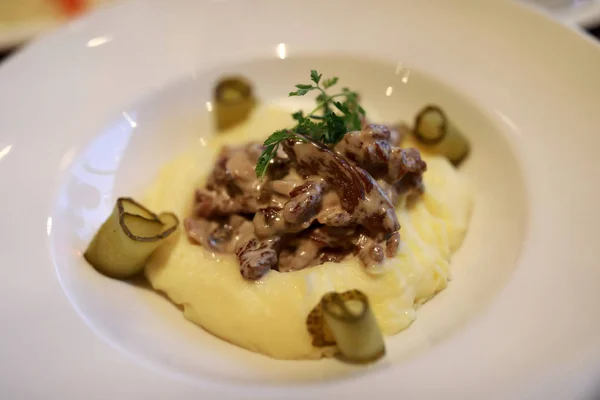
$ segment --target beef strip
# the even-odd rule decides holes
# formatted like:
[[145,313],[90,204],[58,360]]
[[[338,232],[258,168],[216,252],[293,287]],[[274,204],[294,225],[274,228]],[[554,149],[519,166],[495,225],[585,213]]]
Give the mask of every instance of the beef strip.
[[283,209],[282,215],[285,221],[294,224],[303,223],[309,221],[317,214],[321,207],[324,193],[328,188],[328,184],[321,178],[315,177],[306,180],[303,184],[294,188],[289,194],[291,198],[285,205]]
[[391,193],[387,191],[390,198],[393,202],[399,195],[409,193],[419,193],[423,191],[422,174],[426,169],[426,163],[421,159],[419,151],[415,149],[402,149],[393,145],[399,139],[393,138],[389,129],[382,125],[368,124],[360,131],[349,132],[335,147],[335,151],[345,156],[359,165],[367,171],[380,182],[385,182],[389,184],[388,188],[397,192]]
[[203,189],[196,189],[195,196],[194,215],[201,218],[205,217],[225,216],[235,214],[250,214],[256,212],[259,206],[257,197],[250,195],[242,195],[234,198],[227,196],[229,195]]
[[352,253],[354,249],[352,241],[357,235],[357,227],[340,228],[325,226],[313,226],[298,235],[289,235],[282,238],[283,251],[280,253],[279,266],[279,272],[288,272],[302,269],[329,261],[340,261],[346,256]]
[[322,177],[333,189],[339,195],[341,207],[351,216],[352,223],[364,226],[368,230],[374,233],[380,232],[390,233],[397,231],[399,226],[393,206],[381,188],[371,176],[364,170],[323,145],[304,137],[302,141],[289,139],[283,143],[283,149],[292,161],[296,164],[298,171],[306,176],[317,175]]
[[[210,220],[202,218],[186,218],[184,221],[184,226],[190,238],[204,247],[218,252],[229,253],[234,251],[237,240],[247,238],[249,234],[253,234],[254,230],[249,231],[247,224],[251,223],[245,218],[239,215],[231,215],[231,216]],[[245,231],[245,235],[240,234]]]
[[381,244],[374,238],[364,233],[360,233],[356,238],[354,242],[356,249],[355,251],[362,262],[367,268],[372,268],[382,263],[385,257],[385,253]]
[[236,253],[240,267],[241,274],[244,278],[252,280],[260,279],[265,274],[272,269],[276,269],[278,262],[277,248],[278,242],[278,238],[263,240],[252,238],[246,242]]
[[277,253],[279,241],[278,237],[260,240],[254,235],[254,228],[251,222],[240,216],[234,215],[219,221],[201,219],[185,218],[184,225],[189,237],[206,248],[223,253],[235,253],[240,265],[240,272],[244,278],[253,280],[258,279],[270,270],[276,268],[278,263],[278,257]]
[[403,123],[401,123],[395,126],[392,126],[389,128],[390,132],[390,136],[389,141],[392,146],[399,147],[402,143],[406,137],[410,136],[410,127]]
[[275,207],[268,207],[263,209],[258,210],[254,216],[253,222],[256,233],[258,237],[265,238],[272,236],[278,236],[287,233],[296,233],[308,228],[311,223],[310,221],[298,223],[288,223],[283,216],[283,210]]
[[396,255],[400,245],[400,236],[399,232],[394,232],[391,236],[387,238],[386,243],[385,253],[386,257],[390,258]]
[[279,272],[288,272],[300,270],[312,266],[317,265],[322,247],[319,243],[304,237],[303,239],[298,239],[293,247],[288,243],[286,247],[280,254],[279,267]]

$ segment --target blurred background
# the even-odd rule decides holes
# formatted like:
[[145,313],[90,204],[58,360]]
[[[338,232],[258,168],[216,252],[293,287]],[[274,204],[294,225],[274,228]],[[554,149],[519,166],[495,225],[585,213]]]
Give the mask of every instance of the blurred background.
[[19,46],[38,35],[50,30],[56,27],[72,18],[106,4],[111,3],[111,0],[0,0],[0,51],[5,53],[9,50]]
[[[4,59],[16,50],[37,36],[49,31],[83,14],[90,12],[99,7],[109,6],[122,0],[0,0],[0,60]],[[600,41],[600,0],[503,0],[507,1],[520,1],[529,3],[551,14],[556,19],[568,24],[579,26]],[[149,1],[170,1],[168,0],[145,0]]]

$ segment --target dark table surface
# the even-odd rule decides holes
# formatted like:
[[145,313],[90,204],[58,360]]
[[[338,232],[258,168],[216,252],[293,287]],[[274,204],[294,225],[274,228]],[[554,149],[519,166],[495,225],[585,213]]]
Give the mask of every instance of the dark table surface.
[[9,50],[4,50],[0,51],[0,63],[3,60],[15,50],[16,49],[11,49]]

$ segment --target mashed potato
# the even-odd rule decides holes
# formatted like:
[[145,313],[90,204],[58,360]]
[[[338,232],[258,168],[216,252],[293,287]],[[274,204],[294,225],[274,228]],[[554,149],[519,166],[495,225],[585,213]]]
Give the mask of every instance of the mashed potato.
[[[359,289],[367,295],[382,331],[389,336],[408,327],[415,318],[415,309],[446,287],[450,277],[449,264],[451,255],[462,243],[468,226],[472,205],[472,194],[465,180],[444,157],[422,154],[429,167],[423,176],[427,192],[411,206],[397,209],[400,224],[401,246],[397,256],[386,261],[385,272],[376,276],[369,275],[357,260],[325,264],[289,273],[270,272],[260,281],[245,280],[240,274],[238,263],[234,255],[213,254],[198,245],[191,244],[184,232],[174,239],[174,245],[153,257],[146,269],[146,275],[155,290],[163,292],[175,303],[183,306],[185,317],[217,336],[245,348],[279,359],[302,359],[323,357],[332,349],[313,347],[305,323],[308,314],[326,292]],[[289,125],[289,114],[263,108],[257,113],[249,124],[225,135],[213,138],[207,146],[184,155],[165,166],[148,192],[144,204],[154,211],[173,211],[182,219],[188,215],[195,189],[212,168],[212,161],[222,144],[261,140],[278,127]]]

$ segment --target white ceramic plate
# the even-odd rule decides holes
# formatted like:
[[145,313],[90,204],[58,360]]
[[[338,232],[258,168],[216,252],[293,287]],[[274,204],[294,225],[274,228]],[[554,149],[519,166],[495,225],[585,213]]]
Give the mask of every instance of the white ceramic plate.
[[[0,180],[3,184],[1,236],[4,272],[0,282],[2,329],[0,345],[0,395],[10,398],[324,398],[560,398],[592,393],[600,370],[600,298],[597,256],[600,166],[597,155],[600,144],[600,48],[594,42],[513,2],[482,2],[478,0],[396,1],[349,2],[308,0],[287,2],[261,0],[196,2],[177,0],[166,2],[131,1],[98,12],[34,43],[0,68]],[[341,75],[345,83],[360,90],[373,113],[388,121],[409,118],[423,102],[437,102],[444,106],[473,142],[473,154],[463,168],[478,190],[470,234],[452,264],[454,279],[447,289],[420,310],[416,324],[388,341],[387,360],[367,368],[349,367],[330,360],[315,362],[283,362],[256,355],[219,340],[184,320],[177,309],[151,291],[101,277],[81,260],[80,254],[118,195],[139,195],[161,164],[210,133],[206,106],[214,80],[223,72],[243,72],[255,82],[262,100],[292,106],[284,96],[290,86],[302,80],[310,67]]]

